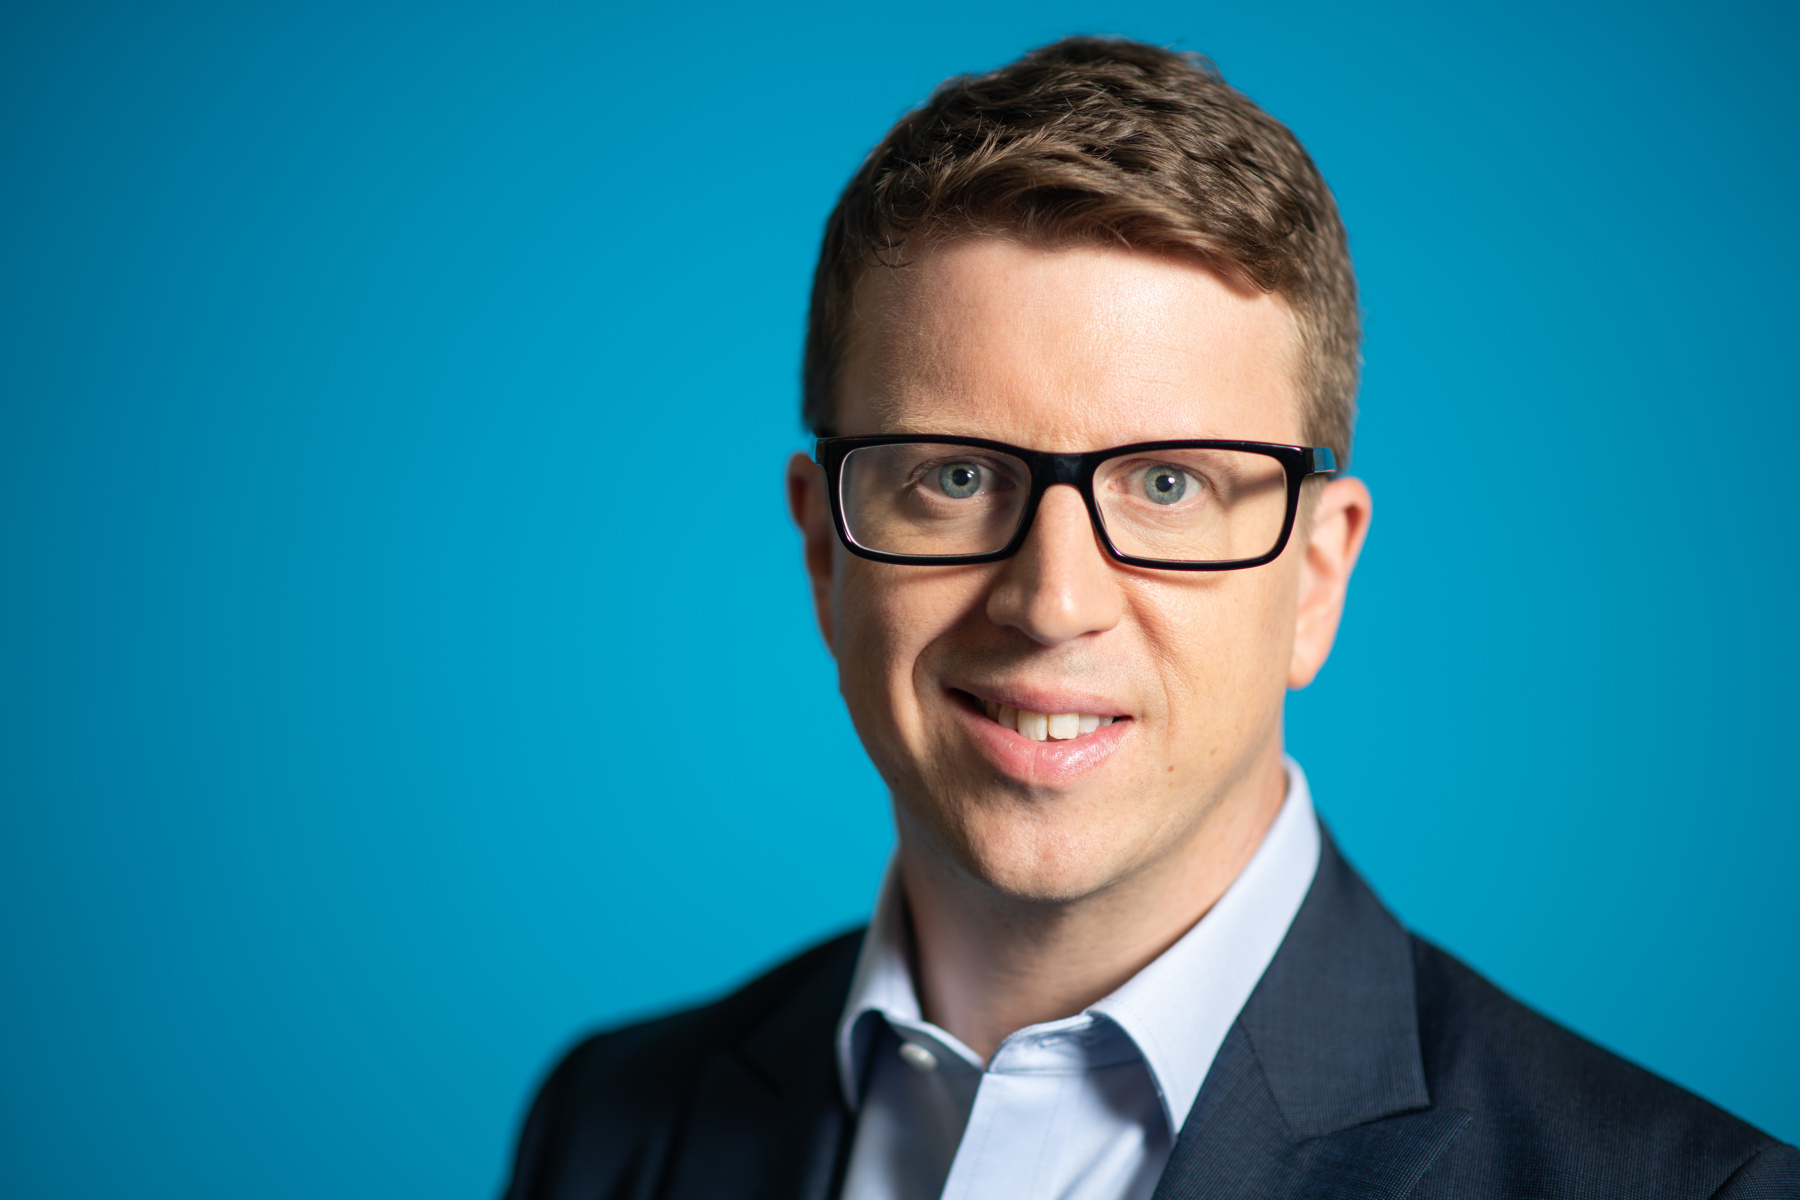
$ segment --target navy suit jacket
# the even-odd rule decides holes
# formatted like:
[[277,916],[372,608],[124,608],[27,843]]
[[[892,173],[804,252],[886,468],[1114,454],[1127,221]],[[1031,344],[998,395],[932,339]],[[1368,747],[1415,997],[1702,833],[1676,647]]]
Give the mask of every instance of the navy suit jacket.
[[[1433,1198],[1446,1197],[1716,1197],[1722,1200],[1800,1198],[1800,1152],[1521,1006],[1447,953],[1405,932],[1326,838],[1315,880],[1282,945],[1227,1036],[1177,1140],[1153,1200],[1198,1200],[1203,1197]],[[862,938],[858,931],[811,949],[718,1003],[595,1036],[569,1053],[542,1087],[523,1130],[509,1200],[831,1200],[839,1189],[855,1124],[839,1086],[832,1042]]]

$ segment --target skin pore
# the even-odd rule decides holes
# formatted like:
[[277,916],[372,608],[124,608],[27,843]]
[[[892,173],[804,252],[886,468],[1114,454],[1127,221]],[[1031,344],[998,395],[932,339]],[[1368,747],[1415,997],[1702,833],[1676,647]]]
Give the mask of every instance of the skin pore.
[[[1247,864],[1285,798],[1281,712],[1286,688],[1307,686],[1328,656],[1372,506],[1366,487],[1351,477],[1308,485],[1302,520],[1281,557],[1261,567],[1219,573],[1129,568],[1106,555],[1075,489],[1052,486],[1019,553],[999,563],[945,567],[873,563],[847,553],[833,532],[821,469],[796,454],[787,479],[821,630],[839,665],[840,688],[861,739],[894,796],[900,871],[914,930],[923,1013],[985,1058],[1015,1029],[1075,1014],[1121,985],[1193,926]],[[1293,322],[1285,302],[1186,258],[1101,246],[1044,248],[986,236],[923,249],[903,269],[871,269],[857,288],[858,323],[840,384],[841,432],[969,434],[1045,451],[1077,452],[1154,439],[1210,437],[1302,443]],[[1038,712],[1112,715],[1116,722],[1076,741],[1034,742],[988,718],[983,700]]]

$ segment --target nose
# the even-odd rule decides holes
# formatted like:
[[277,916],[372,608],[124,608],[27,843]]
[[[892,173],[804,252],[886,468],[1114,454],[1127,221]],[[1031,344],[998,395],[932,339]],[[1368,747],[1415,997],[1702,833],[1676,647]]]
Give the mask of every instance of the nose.
[[987,600],[987,616],[1000,626],[1016,628],[1037,643],[1051,647],[1087,634],[1113,629],[1122,615],[1122,599],[1113,567],[1100,544],[1081,496],[1072,486],[1056,485],[1045,492],[1024,545],[1004,563]]

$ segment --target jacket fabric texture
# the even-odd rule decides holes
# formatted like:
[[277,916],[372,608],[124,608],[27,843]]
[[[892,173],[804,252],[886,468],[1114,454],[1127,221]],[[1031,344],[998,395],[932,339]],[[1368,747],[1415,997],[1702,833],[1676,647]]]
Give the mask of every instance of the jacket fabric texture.
[[[1283,943],[1224,1041],[1179,1136],[1152,1200],[1251,1197],[1399,1199],[1641,1197],[1800,1200],[1800,1151],[1525,1008],[1446,952],[1405,932],[1325,836],[1314,882]],[[544,1083],[524,1126],[507,1200],[835,1200],[856,1125],[841,1090],[832,1043],[863,934],[857,930],[813,948],[716,1003],[591,1037],[568,1054]]]

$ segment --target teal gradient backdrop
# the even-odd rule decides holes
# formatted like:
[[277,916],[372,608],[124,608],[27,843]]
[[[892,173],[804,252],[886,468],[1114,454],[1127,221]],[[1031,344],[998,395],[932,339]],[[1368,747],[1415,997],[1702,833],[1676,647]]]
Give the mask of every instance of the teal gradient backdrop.
[[1023,3],[845,7],[368,4],[8,3],[0,21],[0,1193],[10,1197],[487,1197],[498,1187],[523,1101],[554,1053],[580,1031],[708,996],[866,912],[891,840],[884,793],[852,734],[811,621],[778,479],[797,431],[797,361],[812,250],[836,190],[888,123],[948,73],[991,66],[1068,31],[1120,32],[1205,52],[1312,148],[1346,211],[1369,317],[1358,469],[1377,494],[1377,518],[1335,660],[1290,707],[1289,740],[1342,844],[1402,916],[1535,1006],[1789,1139],[1800,1139],[1800,900],[1795,619],[1800,42],[1791,5]]

